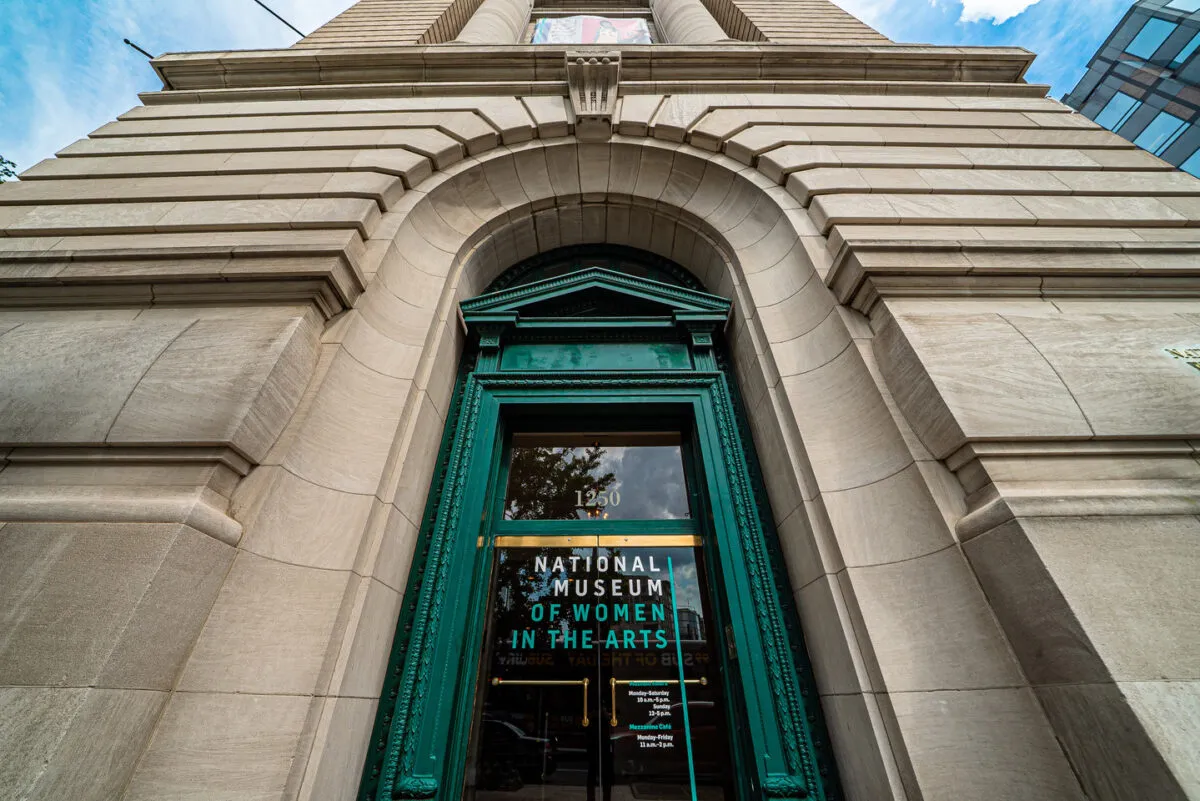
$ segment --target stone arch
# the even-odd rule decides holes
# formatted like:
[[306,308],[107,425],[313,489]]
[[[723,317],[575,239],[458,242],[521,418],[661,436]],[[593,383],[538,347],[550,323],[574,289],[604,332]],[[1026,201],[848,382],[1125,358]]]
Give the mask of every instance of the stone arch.
[[[368,246],[385,250],[356,305],[325,331],[329,352],[296,420],[274,450],[290,485],[262,495],[268,508],[256,507],[253,475],[241,492],[242,508],[282,529],[314,549],[338,549],[367,584],[354,601],[346,601],[326,654],[329,699],[377,693],[445,423],[463,340],[456,303],[481,292],[503,269],[547,249],[575,243],[626,244],[671,258],[696,273],[708,289],[735,301],[728,338],[823,696],[838,758],[867,781],[884,781],[913,771],[889,693],[918,693],[940,659],[968,662],[987,687],[1020,685],[1023,681],[930,489],[945,469],[922,453],[872,372],[867,321],[838,305],[821,278],[828,264],[826,242],[796,199],[757,171],[722,155],[648,139],[616,137],[609,143],[580,143],[571,138],[510,145],[476,155],[433,175],[403,196]],[[313,750],[298,761],[303,798],[322,797],[345,782],[345,765],[362,765],[369,716],[339,712],[330,702],[310,713]],[[1045,727],[1031,697],[1006,700],[1002,712]],[[949,586],[954,603],[928,607],[928,585]],[[964,633],[964,643],[941,645],[946,629]],[[316,522],[300,512],[321,509]],[[964,707],[950,714],[980,714]]]

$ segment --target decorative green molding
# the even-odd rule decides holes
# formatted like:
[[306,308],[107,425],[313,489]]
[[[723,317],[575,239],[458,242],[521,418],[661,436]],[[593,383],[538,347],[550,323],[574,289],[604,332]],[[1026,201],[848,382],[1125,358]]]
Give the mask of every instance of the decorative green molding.
[[[381,702],[380,719],[388,721],[364,772],[364,797],[379,801],[403,798],[458,798],[463,782],[491,557],[491,490],[501,448],[498,432],[507,414],[526,406],[622,409],[632,415],[653,414],[660,409],[690,409],[698,441],[702,490],[712,515],[713,582],[727,602],[723,617],[736,654],[729,663],[731,712],[745,711],[731,738],[738,764],[738,797],[831,800],[817,763],[806,704],[756,496],[756,484],[742,440],[734,395],[713,351],[731,305],[728,300],[682,287],[595,268],[482,295],[460,305],[480,353],[478,364],[460,382],[456,417],[444,440],[444,465],[420,535],[427,548],[422,563],[415,561],[406,593],[407,631],[399,632],[388,679],[392,688]],[[602,369],[528,372],[500,369],[504,348],[516,341],[527,347],[561,348],[563,343],[613,342],[614,336],[636,348],[679,342],[691,352],[691,369],[621,371],[604,367],[604,352],[589,361]],[[662,310],[656,318],[524,318],[521,312],[536,304],[540,312],[573,305],[573,296],[586,292],[628,297]]]

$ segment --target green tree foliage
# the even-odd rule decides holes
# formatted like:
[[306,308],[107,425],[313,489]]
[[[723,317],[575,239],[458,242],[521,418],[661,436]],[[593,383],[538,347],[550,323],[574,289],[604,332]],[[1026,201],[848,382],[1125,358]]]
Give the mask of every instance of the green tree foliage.
[[586,495],[590,489],[598,493],[609,488],[615,480],[614,473],[595,474],[606,451],[603,447],[595,446],[587,448],[513,447],[505,518],[515,520],[577,519],[589,509],[577,504],[580,492]]
[[10,180],[16,177],[16,167],[15,163],[0,155],[0,183]]

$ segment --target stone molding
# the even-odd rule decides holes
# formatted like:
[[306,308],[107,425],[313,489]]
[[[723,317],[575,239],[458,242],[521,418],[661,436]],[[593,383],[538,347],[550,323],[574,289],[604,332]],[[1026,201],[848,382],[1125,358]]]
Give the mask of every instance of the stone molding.
[[[258,87],[283,87],[404,82],[420,82],[432,85],[487,77],[492,81],[565,80],[564,48],[528,45],[469,47],[432,46],[405,48],[338,48],[305,50],[222,52],[163,55],[151,62],[168,90]],[[862,46],[823,46],[738,43],[697,46],[659,45],[622,48],[623,76],[628,81],[674,81],[702,75],[729,80],[827,80],[1020,82],[1034,57],[1021,48],[970,48],[888,45]],[[608,52],[608,46],[572,48],[581,52]]]
[[166,247],[120,248],[103,251],[0,252],[0,309],[39,306],[103,306],[164,303],[175,304],[219,303],[238,304],[312,304],[326,320],[352,307],[365,288],[366,280],[352,251],[345,249],[308,249],[245,246],[239,247]]
[[[1175,439],[1140,439],[1136,440],[987,441],[966,443],[944,461],[947,467],[955,473],[967,492],[967,512],[956,524],[956,535],[964,542],[1018,517],[1168,516],[1200,514],[1200,480],[1172,477],[1180,473],[1170,465],[1200,463],[1200,441]],[[1117,461],[1137,458],[1143,465],[1138,477],[1114,479],[1101,476],[1128,471],[1105,467]],[[1009,479],[1004,463],[1021,465],[1022,480]],[[1079,463],[1075,469],[1063,466],[1063,459]],[[1056,481],[1039,475],[1060,476]],[[1159,465],[1157,471],[1144,465]]]
[[840,302],[869,316],[880,301],[890,298],[941,297],[1076,298],[1190,298],[1200,296],[1200,242],[1041,241],[1037,240],[1000,242],[954,241],[875,240],[842,243],[824,280]]
[[[249,474],[253,463],[231,448],[215,445],[183,445],[162,447],[61,447],[57,448],[19,447],[0,453],[0,467],[8,480],[0,486],[0,520],[16,522],[181,523],[228,545],[238,545],[243,526],[230,515],[228,494],[240,479]],[[58,469],[76,475],[82,470],[87,471],[89,483],[36,483],[33,477],[20,481],[13,476],[24,467],[39,471]],[[155,482],[125,485],[118,474],[122,469],[153,467]]]

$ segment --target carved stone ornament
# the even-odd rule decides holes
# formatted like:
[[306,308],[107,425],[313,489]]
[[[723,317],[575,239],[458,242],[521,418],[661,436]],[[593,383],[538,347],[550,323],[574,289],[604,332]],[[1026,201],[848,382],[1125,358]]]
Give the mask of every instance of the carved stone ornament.
[[576,116],[576,136],[581,141],[606,141],[612,136],[612,118],[616,107],[620,69],[620,51],[602,53],[567,53],[565,58],[569,92],[573,110]]

